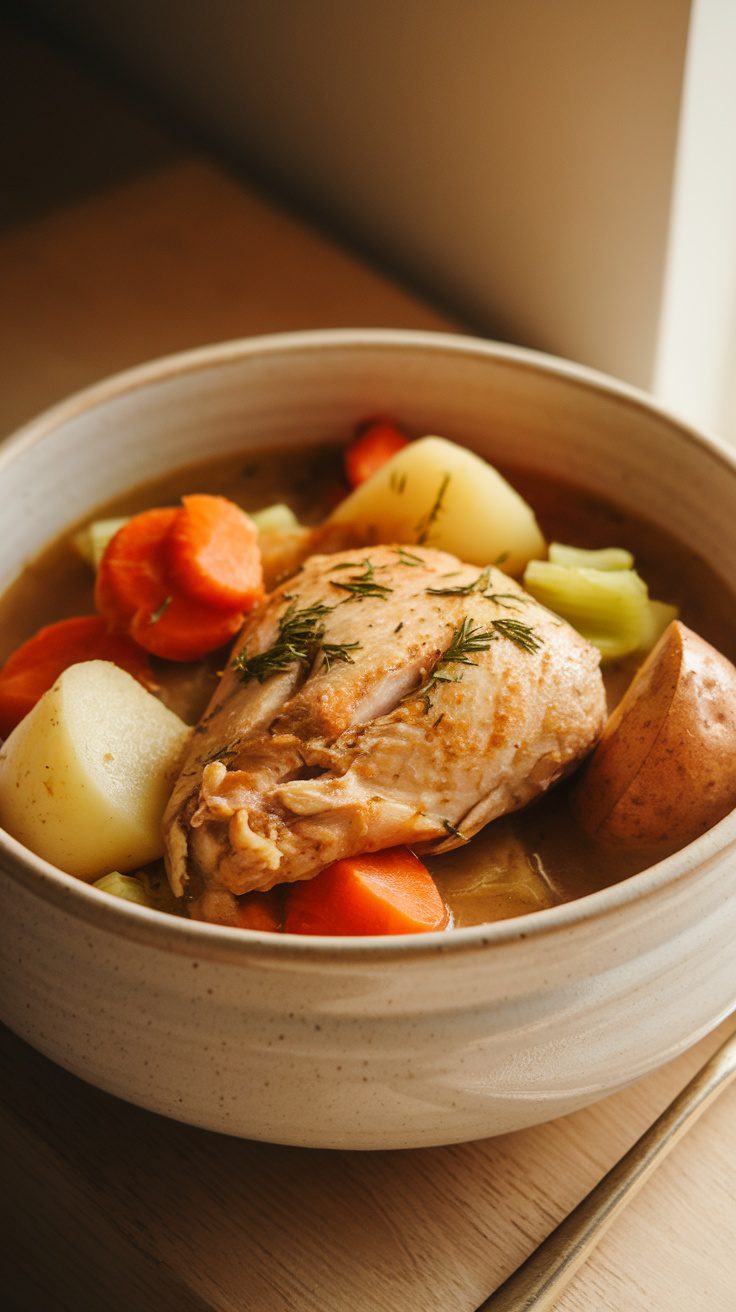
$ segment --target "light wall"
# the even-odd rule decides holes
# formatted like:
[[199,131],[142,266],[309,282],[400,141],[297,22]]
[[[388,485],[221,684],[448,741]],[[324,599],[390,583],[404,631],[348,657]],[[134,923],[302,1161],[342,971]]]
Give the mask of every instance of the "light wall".
[[736,2],[732,0],[695,0],[691,25],[669,243],[653,390],[678,411],[736,441]]
[[409,279],[481,331],[592,364],[644,386],[650,385],[655,365],[690,0],[244,0],[155,0],[146,6],[122,0],[47,0],[46,6],[234,152],[236,156],[355,244]]

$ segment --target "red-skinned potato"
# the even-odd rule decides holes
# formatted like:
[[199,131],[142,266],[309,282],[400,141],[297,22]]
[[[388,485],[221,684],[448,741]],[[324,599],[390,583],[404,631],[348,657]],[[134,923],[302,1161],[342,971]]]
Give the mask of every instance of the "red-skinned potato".
[[680,622],[671,623],[636,675],[618,707],[611,716],[601,738],[573,788],[572,806],[579,823],[590,835],[607,843],[639,848],[680,848],[711,827],[736,805],[736,669],[729,660]]

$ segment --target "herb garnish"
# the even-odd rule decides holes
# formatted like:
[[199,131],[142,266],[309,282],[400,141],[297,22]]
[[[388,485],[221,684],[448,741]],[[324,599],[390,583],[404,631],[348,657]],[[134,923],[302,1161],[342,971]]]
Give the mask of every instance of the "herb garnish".
[[450,835],[464,841],[468,841],[461,831],[448,820],[443,818],[442,823],[443,827],[448,833]]
[[425,564],[424,559],[412,553],[400,546],[396,550],[399,564],[414,567]]
[[542,640],[536,635],[531,627],[517,620],[508,618],[502,618],[492,621],[492,627],[497,633],[513,642],[522,650],[532,653],[536,652],[542,645]]
[[417,535],[417,544],[421,545],[427,543],[430,531],[443,509],[444,498],[452,475],[446,472],[442,477],[434,502],[428,513],[420,520],[416,527]]
[[399,475],[398,471],[394,470],[391,473],[389,483],[390,489],[400,495],[404,492],[407,481],[407,475],[403,473]]
[[292,663],[311,664],[318,651],[325,633],[324,616],[334,608],[321,602],[297,610],[297,599],[293,599],[280,619],[277,638],[270,648],[253,656],[248,655],[247,648],[234,658],[233,665],[245,684],[254,678],[262,683],[275,674],[285,671]]
[[[330,580],[331,586],[351,594],[348,600],[372,597],[385,600],[394,589],[377,581],[375,577],[375,568],[369,558],[359,563],[364,567],[362,573],[352,576],[344,581]],[[356,568],[360,567],[356,563]]]
[[490,628],[486,629],[474,623],[474,619],[466,617],[454,631],[449,646],[439,660],[425,684],[418,689],[408,694],[404,700],[418,695],[424,702],[425,714],[431,709],[430,692],[440,683],[459,682],[463,677],[464,670],[446,668],[455,665],[477,665],[470,658],[471,654],[490,649],[491,643],[505,637],[526,652],[534,653],[543,644],[530,627],[514,619],[503,618],[491,621]]
[[362,644],[358,641],[340,644],[332,643],[322,643],[321,652],[323,659],[324,667],[328,672],[334,663],[338,662],[345,663],[354,663],[354,659],[350,653],[360,648]]
[[465,584],[438,588],[427,588],[426,592],[430,595],[443,596],[466,596],[476,592],[485,599],[494,602],[500,606],[510,609],[517,609],[522,605],[533,603],[533,599],[520,594],[512,593],[496,593],[489,590],[491,574],[491,566],[482,570],[476,579]]
[[431,595],[447,596],[454,595],[468,595],[474,592],[483,593],[489,585],[491,573],[491,567],[486,567],[476,578],[468,583],[439,588],[426,588],[427,593]]
[[148,623],[153,624],[158,622],[172,602],[173,598],[171,595],[167,595],[157,609],[150,613]]
[[323,659],[322,667],[328,672],[336,662],[355,663],[351,653],[361,648],[361,642],[341,643],[324,642],[325,629],[324,618],[334,607],[321,602],[297,610],[297,598],[293,598],[280,620],[277,638],[270,648],[251,657],[245,649],[234,658],[233,665],[244,683],[256,678],[261,684],[273,675],[284,671],[295,662],[310,665],[320,653]]
[[473,619],[466,617],[453,632],[449,646],[440,658],[426,683],[417,690],[407,695],[407,697],[420,696],[424,702],[425,714],[429,711],[431,704],[430,693],[439,683],[458,682],[462,679],[464,671],[446,668],[453,665],[474,665],[478,663],[470,659],[471,654],[488,649],[496,637],[493,631],[484,629],[479,625],[475,625]]

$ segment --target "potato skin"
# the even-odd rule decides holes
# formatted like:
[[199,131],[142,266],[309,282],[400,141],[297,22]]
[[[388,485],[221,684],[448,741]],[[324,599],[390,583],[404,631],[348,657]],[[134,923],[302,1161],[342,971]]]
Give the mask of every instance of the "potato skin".
[[628,847],[676,850],[705,832],[736,805],[736,670],[729,660],[681,623],[671,623],[641,668],[607,724],[602,736],[572,790],[572,808],[577,820],[590,835],[605,842]]

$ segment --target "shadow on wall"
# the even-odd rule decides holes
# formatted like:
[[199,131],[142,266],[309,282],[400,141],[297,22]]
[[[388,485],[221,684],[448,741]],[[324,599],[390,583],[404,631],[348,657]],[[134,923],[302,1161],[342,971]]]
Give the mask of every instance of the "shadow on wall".
[[169,0],[132,8],[123,0],[38,0],[36,8],[109,61],[290,200],[483,331],[589,363],[644,386],[650,383],[660,304],[690,0],[624,0],[592,6],[585,0],[515,0],[449,0],[347,5],[338,0],[249,0],[221,0],[206,7]]

